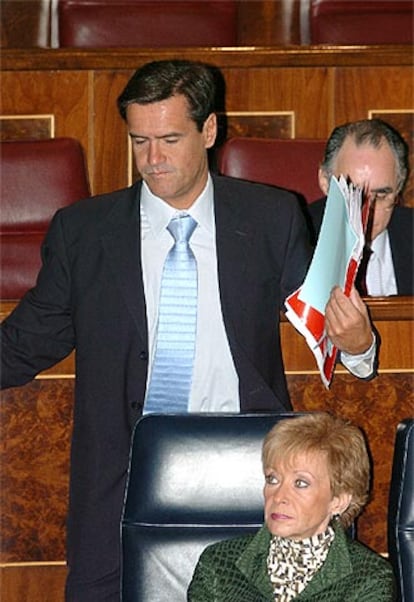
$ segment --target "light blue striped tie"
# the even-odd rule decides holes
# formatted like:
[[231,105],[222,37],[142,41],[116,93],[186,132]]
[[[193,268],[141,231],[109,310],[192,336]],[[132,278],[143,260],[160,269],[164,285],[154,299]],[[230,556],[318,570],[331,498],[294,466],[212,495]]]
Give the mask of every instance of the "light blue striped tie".
[[184,215],[171,220],[167,228],[174,238],[175,243],[169,252],[165,261],[162,277],[158,321],[156,348],[151,378],[143,413],[156,412],[187,412],[193,369],[197,316],[197,266],[195,257],[189,245],[189,241],[197,223],[190,215]]

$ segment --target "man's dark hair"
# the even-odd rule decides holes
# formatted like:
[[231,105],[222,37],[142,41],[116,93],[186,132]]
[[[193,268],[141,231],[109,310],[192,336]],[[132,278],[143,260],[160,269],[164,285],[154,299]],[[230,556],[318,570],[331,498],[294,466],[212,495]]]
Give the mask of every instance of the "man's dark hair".
[[358,147],[365,144],[368,144],[375,148],[379,148],[385,140],[388,144],[395,157],[398,170],[398,188],[397,193],[401,192],[408,178],[409,166],[409,157],[408,146],[406,142],[398,131],[386,122],[380,119],[366,119],[353,122],[347,123],[337,127],[333,130],[325,148],[325,152],[323,161],[321,165],[322,170],[330,177],[333,173],[333,164],[345,140],[350,137]]
[[184,60],[163,60],[147,63],[136,71],[119,97],[117,103],[122,118],[126,121],[126,110],[129,105],[134,103],[143,105],[161,101],[176,95],[184,95],[189,105],[189,115],[196,124],[198,131],[202,131],[203,126],[208,116],[214,111],[216,91],[215,78],[212,70],[209,66],[199,62]]

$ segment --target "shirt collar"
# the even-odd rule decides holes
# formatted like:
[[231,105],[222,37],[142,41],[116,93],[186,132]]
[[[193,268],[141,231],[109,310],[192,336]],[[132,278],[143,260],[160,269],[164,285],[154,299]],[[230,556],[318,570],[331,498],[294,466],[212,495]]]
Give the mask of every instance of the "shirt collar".
[[183,213],[191,215],[197,221],[198,225],[206,229],[210,232],[214,232],[214,214],[213,209],[214,189],[212,179],[210,173],[208,175],[206,186],[190,208],[184,211],[177,210],[160,198],[153,194],[145,182],[142,183],[141,194],[141,211],[145,215],[149,225],[155,237],[159,236],[165,229],[172,218],[176,215]]
[[377,257],[381,258],[385,257],[386,252],[386,248],[388,240],[388,232],[386,228],[372,241],[371,246],[372,251],[377,255]]

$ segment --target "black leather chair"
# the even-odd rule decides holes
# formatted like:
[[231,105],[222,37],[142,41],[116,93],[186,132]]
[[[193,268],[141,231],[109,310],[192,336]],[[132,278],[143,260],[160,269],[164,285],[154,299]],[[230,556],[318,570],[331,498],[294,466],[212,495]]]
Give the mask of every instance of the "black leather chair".
[[413,602],[414,598],[414,418],[404,419],[398,426],[396,434],[391,482],[390,489],[388,515],[388,545],[389,557],[394,569],[398,587],[400,602]]
[[263,522],[263,483],[261,460],[261,447],[264,436],[278,420],[299,415],[295,413],[273,414],[228,415],[224,414],[148,415],[138,421],[133,435],[127,491],[121,527],[122,549],[122,602],[185,602],[188,585],[201,552],[210,543],[256,531]]

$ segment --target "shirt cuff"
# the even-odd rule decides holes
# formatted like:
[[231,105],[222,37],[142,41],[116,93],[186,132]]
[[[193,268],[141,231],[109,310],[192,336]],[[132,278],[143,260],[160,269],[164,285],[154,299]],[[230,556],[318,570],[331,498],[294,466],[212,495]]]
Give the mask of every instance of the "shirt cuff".
[[372,334],[372,343],[368,350],[362,354],[355,355],[349,354],[345,352],[341,352],[341,357],[340,355],[341,362],[354,376],[365,379],[371,377],[374,372],[376,353],[376,338],[373,332]]

